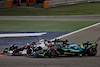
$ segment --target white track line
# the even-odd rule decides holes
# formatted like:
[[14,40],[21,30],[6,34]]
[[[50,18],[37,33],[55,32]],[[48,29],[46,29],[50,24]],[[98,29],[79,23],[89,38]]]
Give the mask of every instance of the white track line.
[[50,41],[52,41],[56,39],[60,39],[67,36],[74,34],[79,32],[90,28],[96,26],[100,24],[100,22],[98,23],[97,23],[93,25],[86,27],[76,31],[63,35],[59,37],[55,38]]
[[17,37],[30,36],[40,36],[44,34],[46,34],[46,32],[42,32],[44,33],[19,33],[7,34],[0,34],[0,37]]

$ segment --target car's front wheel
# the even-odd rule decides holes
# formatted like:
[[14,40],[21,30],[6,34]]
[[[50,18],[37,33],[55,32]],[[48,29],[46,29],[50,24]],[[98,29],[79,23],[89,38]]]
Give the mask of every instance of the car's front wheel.
[[48,52],[49,57],[51,58],[55,58],[57,55],[57,50],[53,48],[51,48]]

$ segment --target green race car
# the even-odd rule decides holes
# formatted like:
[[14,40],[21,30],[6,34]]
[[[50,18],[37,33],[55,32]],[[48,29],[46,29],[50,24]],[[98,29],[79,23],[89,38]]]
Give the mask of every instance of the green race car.
[[34,49],[35,47],[31,47],[33,48],[26,50],[31,53],[30,54],[30,55],[38,57],[46,57],[47,56],[53,58],[51,57],[64,56],[71,56],[75,55],[82,56],[88,55],[89,56],[95,56],[97,53],[97,46],[98,44],[94,42],[88,42],[81,44],[74,43],[72,42],[68,42],[67,40],[63,41],[63,40],[56,39],[55,41],[51,41],[55,44],[53,45],[46,46],[49,48],[45,49],[40,48],[42,47],[37,47],[38,48]]

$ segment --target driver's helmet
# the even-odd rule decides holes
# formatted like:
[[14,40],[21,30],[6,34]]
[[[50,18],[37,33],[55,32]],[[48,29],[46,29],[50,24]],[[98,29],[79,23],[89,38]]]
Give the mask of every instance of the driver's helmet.
[[17,47],[17,45],[14,45],[14,47]]
[[35,45],[37,43],[33,42],[32,41],[31,45]]
[[39,38],[39,40],[42,40],[42,38]]
[[40,43],[45,41],[44,38],[39,38],[39,41]]
[[65,41],[68,42],[67,38]]
[[31,44],[27,43],[27,47],[28,46]]

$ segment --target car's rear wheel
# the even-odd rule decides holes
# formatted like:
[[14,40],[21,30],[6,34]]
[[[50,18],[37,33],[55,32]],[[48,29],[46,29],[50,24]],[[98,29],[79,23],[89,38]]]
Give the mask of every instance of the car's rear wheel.
[[13,51],[12,55],[14,56],[18,55],[19,52],[15,51]]
[[49,57],[51,58],[55,58],[57,55],[57,50],[53,48],[49,50],[48,53]]
[[27,49],[27,54],[31,54],[32,50],[31,49]]
[[88,49],[87,55],[90,56],[95,56],[97,53],[97,49],[94,47],[92,47]]

